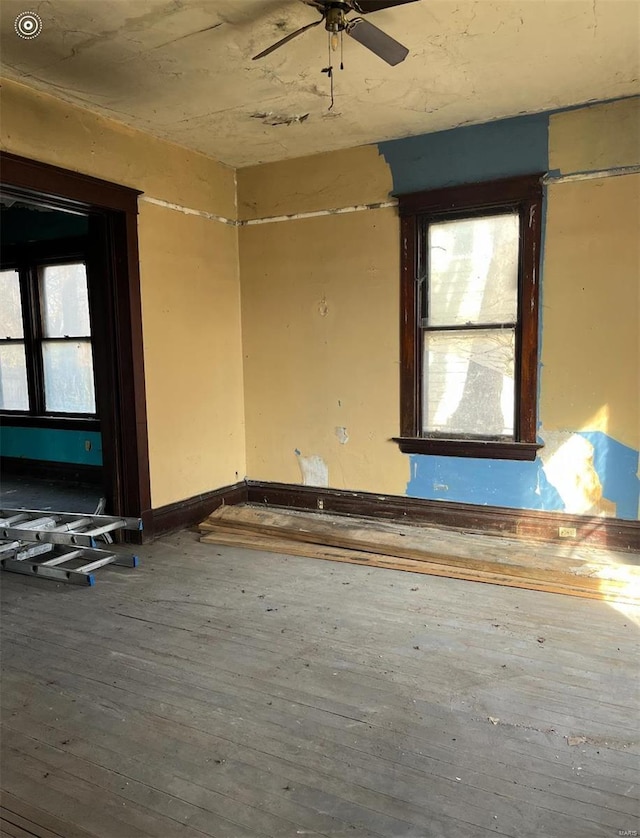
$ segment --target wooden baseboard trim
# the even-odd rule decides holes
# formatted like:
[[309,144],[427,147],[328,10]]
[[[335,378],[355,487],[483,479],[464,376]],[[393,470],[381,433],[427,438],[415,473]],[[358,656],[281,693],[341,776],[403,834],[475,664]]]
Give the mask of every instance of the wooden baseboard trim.
[[247,484],[242,481],[237,483],[204,493],[151,510],[145,525],[144,540],[147,541],[159,536],[195,525],[203,520],[222,504],[232,505],[247,501]]
[[[640,553],[640,522],[622,519],[475,505],[391,495],[385,495],[271,482],[242,481],[152,510],[145,521],[144,541],[195,525],[223,504],[231,505],[247,502],[272,506],[361,516],[437,526],[549,542],[584,544]],[[575,536],[559,538],[559,527],[575,530]]]
[[102,485],[103,467],[99,466],[22,458],[2,457],[0,461],[0,469],[3,474],[9,475],[33,477],[38,479],[55,480],[94,485]]
[[[289,484],[247,481],[245,501],[258,504],[370,517],[420,524],[426,524],[547,542],[583,544],[640,553],[640,522],[623,519],[573,515],[565,513],[514,509],[503,507],[483,506],[443,501],[436,501],[400,496],[392,496]],[[575,530],[575,536],[559,538],[559,527]]]

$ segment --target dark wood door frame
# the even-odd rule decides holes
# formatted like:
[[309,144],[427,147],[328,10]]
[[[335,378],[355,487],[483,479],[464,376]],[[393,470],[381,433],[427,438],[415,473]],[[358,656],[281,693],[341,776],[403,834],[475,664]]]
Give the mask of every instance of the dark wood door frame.
[[88,214],[94,251],[94,269],[101,281],[96,284],[101,289],[97,303],[100,315],[96,320],[95,346],[101,357],[102,381],[98,383],[105,475],[111,490],[111,504],[114,514],[142,517],[146,529],[152,526],[141,308],[137,229],[138,191],[116,184],[4,152],[1,156],[0,187],[9,194],[42,206]]

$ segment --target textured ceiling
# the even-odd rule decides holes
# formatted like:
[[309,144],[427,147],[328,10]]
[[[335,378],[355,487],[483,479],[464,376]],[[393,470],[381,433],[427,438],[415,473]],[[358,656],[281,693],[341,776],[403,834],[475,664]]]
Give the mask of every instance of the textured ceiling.
[[[525,113],[640,93],[640,0],[521,0],[462,2],[422,1],[369,15],[368,19],[411,49],[405,62],[392,68],[352,40],[345,37],[345,70],[335,72],[335,108],[329,112],[329,81],[321,71],[327,64],[326,32],[318,26],[259,62],[250,57],[293,30],[315,20],[318,13],[298,0],[39,0],[1,0],[2,74],[238,167]],[[44,29],[35,39],[21,39],[13,29],[16,16],[30,7],[40,15]]]

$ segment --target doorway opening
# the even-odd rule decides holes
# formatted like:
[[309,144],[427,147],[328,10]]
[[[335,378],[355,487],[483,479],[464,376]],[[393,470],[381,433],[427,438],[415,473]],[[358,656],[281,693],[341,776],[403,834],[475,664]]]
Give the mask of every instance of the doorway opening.
[[2,423],[2,505],[94,512],[100,497],[106,498],[106,513],[142,518],[146,527],[151,525],[149,473],[137,238],[137,191],[9,154],[3,155],[0,194],[2,221],[0,291],[5,302],[0,329],[0,408]]

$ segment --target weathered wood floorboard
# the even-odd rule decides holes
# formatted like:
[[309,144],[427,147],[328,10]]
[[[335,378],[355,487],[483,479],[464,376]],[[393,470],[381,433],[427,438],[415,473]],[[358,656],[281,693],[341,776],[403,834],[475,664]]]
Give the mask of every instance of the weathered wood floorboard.
[[[161,684],[155,684],[151,683],[148,690],[159,696],[166,703],[176,702],[179,704],[189,700],[190,696],[186,693],[179,691],[173,694],[167,694],[163,693]],[[205,692],[198,696],[198,701],[203,703],[210,700],[212,704],[223,706],[229,704],[229,697],[218,692],[212,692],[210,696]],[[237,708],[242,712],[247,712],[254,718],[260,714],[260,705],[253,708],[250,706],[243,708]],[[434,764],[430,769],[430,773],[438,775],[443,767],[450,769],[449,776],[454,767],[445,765],[441,767]],[[609,803],[614,806],[625,808],[626,801],[622,799],[616,803],[613,799],[609,799]],[[273,718],[264,718],[260,723],[263,729],[273,722]],[[108,688],[111,676],[108,671],[104,673],[105,683],[105,687]],[[64,685],[69,679],[64,677],[58,677],[57,682],[60,686]],[[540,783],[544,776],[544,774],[533,779],[532,785]],[[575,791],[573,788],[567,795],[571,797],[575,796]],[[558,789],[558,783],[555,784],[553,793],[560,793]],[[99,681],[96,690],[96,696],[100,695]],[[54,662],[53,674],[57,675],[58,671]],[[192,688],[191,693],[195,696],[199,692]],[[604,801],[600,801],[604,806],[609,805]],[[526,781],[521,780],[521,785],[526,783]],[[323,737],[326,738],[327,734],[323,732]],[[126,677],[128,673],[120,673]],[[273,711],[269,715],[273,717]],[[89,698],[93,698],[90,693]],[[509,779],[507,775],[504,779]],[[495,767],[492,773],[495,773]],[[140,691],[144,694],[144,690]],[[447,776],[446,771],[444,776]]]
[[[143,566],[134,573],[108,569],[95,589],[78,590],[8,575],[2,577],[2,783],[8,799],[28,808],[43,830],[65,822],[69,838],[135,838],[140,835],[236,838],[286,838],[303,834],[368,838],[482,838],[490,833],[517,838],[603,836],[638,828],[637,678],[639,609],[464,582],[199,544],[194,533],[182,533],[141,549]],[[17,813],[7,829],[36,835]]]
[[[510,651],[522,650],[525,657],[541,659],[536,642],[544,631],[544,640],[555,641],[554,654],[565,657],[556,661],[562,665],[557,672],[564,672],[571,661],[571,640],[584,631],[582,624],[569,629],[549,623],[542,614],[537,621],[529,621],[524,611],[522,627],[518,611],[510,616],[494,616],[492,621],[470,616],[467,636],[456,623],[437,610],[437,605],[429,598],[427,588],[427,598],[413,595],[407,609],[414,618],[411,623],[414,629],[428,629],[430,644],[436,651],[441,634],[449,652],[455,652],[451,645],[462,648],[466,653],[475,647],[480,651],[502,650],[506,647]],[[199,625],[201,631],[223,632],[223,639],[235,644],[243,643],[260,651],[268,650],[268,644],[261,642],[261,637],[268,638],[277,651],[290,640],[286,635],[273,642],[276,633],[249,621],[254,617],[261,616],[266,609],[282,612],[271,617],[279,632],[289,617],[300,616],[299,602],[276,593],[279,602],[270,602],[271,591],[263,603],[253,591],[247,590],[245,598],[236,584],[235,589],[225,590],[225,601],[240,607],[247,618],[245,636],[241,637],[238,617],[234,619],[233,632],[226,638],[223,619],[216,618],[220,609],[187,598],[180,602],[162,601],[159,609],[156,602],[142,602],[136,598],[134,611],[117,606],[108,617],[103,619],[103,624],[118,623],[118,616],[149,623],[147,627],[162,626],[170,632],[192,629]],[[363,617],[367,614],[367,607],[350,602],[348,611],[336,615],[336,625],[331,626],[320,611],[317,619],[304,627],[305,641],[324,643],[331,637],[331,629],[348,628],[350,637],[359,632]],[[623,663],[634,661],[638,648],[637,641],[626,650],[627,637],[610,638],[608,643],[595,643],[592,651],[590,672],[581,674],[587,679],[594,667],[602,671],[611,672],[612,657]],[[403,628],[408,623],[396,611],[389,613],[382,603],[378,613],[387,631]],[[362,635],[362,643],[351,647],[364,651],[377,648],[371,643],[371,635]],[[50,601],[44,596],[36,608],[47,608]],[[580,669],[573,667],[571,682],[580,675]],[[428,624],[419,621],[420,612],[430,618]],[[405,592],[416,590],[406,583]],[[411,657],[410,650],[401,649],[407,656]]]
[[[616,713],[620,714],[620,724],[625,727],[626,711],[634,706],[637,696],[633,683],[630,693],[617,689],[597,698],[589,691],[595,676],[595,672],[584,673],[567,666],[572,660],[566,637],[556,644],[551,656],[535,636],[516,644],[513,638],[491,628],[478,645],[478,631],[475,643],[468,647],[461,636],[447,644],[448,670],[435,671],[429,684],[430,691],[437,692],[438,685],[444,691],[451,689],[451,670],[459,661],[465,668],[460,677],[472,682],[476,671],[480,674],[479,659],[464,662],[470,648],[484,651],[483,666],[490,662],[495,666],[496,674],[510,678],[513,688],[525,692],[532,688],[528,682],[527,669],[532,662],[545,673],[547,683],[541,685],[534,680],[533,690],[547,692],[550,701],[570,705],[562,694],[557,692],[557,685],[573,681],[584,701],[575,713],[588,709],[588,718],[595,720],[604,712],[608,721],[614,721]],[[257,666],[270,662],[282,663],[278,655],[278,644],[288,652],[288,664],[301,667],[309,655],[313,655],[316,672],[322,667],[335,670],[336,655],[342,647],[334,631],[324,639],[294,638],[278,629],[269,636],[263,634],[254,645],[237,636],[235,631],[217,629],[198,616],[189,614],[191,607],[185,604],[179,611],[165,606],[161,623],[154,621],[152,611],[138,607],[130,614],[118,611],[119,617],[148,621],[140,641],[149,650],[158,644],[149,629],[155,624],[166,628],[160,648],[166,652],[168,637],[174,654],[190,644],[190,632],[200,633],[202,641],[215,636],[220,651],[228,651],[229,671],[236,675],[250,668],[253,675]],[[397,649],[403,663],[392,682],[409,684],[424,671],[425,659],[438,656],[442,652],[441,630],[434,632],[431,627],[426,631],[413,637],[420,642],[418,649]],[[93,638],[99,643],[107,636],[117,644],[121,629],[111,632],[109,619],[77,617],[73,625],[65,626],[46,639],[81,649]],[[359,680],[369,679],[370,688],[389,692],[389,680],[373,669],[380,657],[370,660],[372,651],[352,646],[352,654],[360,658],[354,666]],[[603,657],[601,671],[613,678],[612,661],[619,670],[635,662],[612,645],[609,659]],[[500,672],[503,663],[512,663],[509,672]],[[621,678],[620,686],[630,685],[628,679]],[[176,627],[168,627],[169,618]],[[597,665],[594,658],[591,670]]]
[[96,838],[95,833],[90,833],[67,820],[57,818],[42,809],[27,803],[5,791],[0,791],[0,810],[2,814],[3,826],[9,823],[25,830],[31,836],[38,838]]
[[[197,672],[190,673],[188,686],[174,671],[183,667],[177,662],[158,675],[147,666],[143,672],[136,661],[127,661],[126,652],[118,654],[117,661],[97,664],[87,661],[87,652],[92,650],[89,643],[81,650],[61,652],[57,644],[41,641],[48,644],[47,658],[50,668],[64,667],[72,656],[77,656],[77,668],[82,669],[83,675],[105,681],[107,687],[118,678],[128,678],[129,687],[138,683],[137,692],[153,694],[153,690],[167,698],[186,691],[188,699],[199,699],[255,714],[264,703],[263,693],[252,684],[244,683],[240,698],[237,678],[227,679],[220,673],[208,677]],[[580,714],[552,696],[545,698],[558,735],[571,735],[593,721],[606,725],[612,745],[628,741],[628,730],[624,723],[630,711],[613,705],[601,709],[595,701],[581,702],[586,707]],[[313,679],[319,676],[321,683],[330,682],[331,670],[313,663],[313,669],[299,658],[295,664],[295,671],[303,685],[309,681],[307,693],[284,689],[283,695],[323,720],[323,711],[313,693]],[[387,709],[386,715],[396,729],[403,729],[417,711],[414,700],[405,695],[397,699],[390,691],[376,691],[368,685],[368,701],[377,698]],[[329,714],[370,722],[376,721],[372,714],[363,714],[355,704],[342,704],[336,709],[330,706],[331,690],[323,686],[316,689],[316,695],[329,702]],[[499,689],[475,688],[476,698],[482,698],[489,715],[499,713],[502,701]],[[37,673],[38,656],[31,651],[29,638],[15,637],[16,665],[26,667],[33,656]],[[525,691],[511,686],[522,707],[532,705],[528,727],[532,727],[541,712],[534,707],[535,683]],[[423,694],[420,703],[433,719],[434,713],[444,720],[447,715],[439,711],[441,693],[436,696]],[[450,703],[450,709],[464,709],[466,699],[458,698]],[[505,708],[504,719],[515,718],[513,711]],[[355,683],[348,697],[353,701],[357,698]],[[350,688],[343,682],[340,689],[344,693]],[[606,724],[607,712],[612,717],[612,724]],[[5,663],[10,664],[13,660],[6,656]],[[275,683],[283,681],[281,672]],[[625,758],[623,751],[617,761]]]
[[[421,758],[432,750],[434,751],[434,758],[444,763],[448,768],[449,764],[452,770],[456,770],[456,746],[452,744],[450,737],[446,737],[436,729],[432,735],[431,731],[429,740],[416,738],[408,745],[403,742],[404,750],[399,754],[400,748],[392,741],[396,731],[389,732],[375,728],[375,753],[381,753],[382,742],[389,742],[389,753],[385,753],[385,757],[394,761],[402,762],[407,755],[408,750],[418,753]],[[560,756],[564,760],[566,755],[562,752],[556,761],[550,763],[543,760],[539,760],[538,771],[544,776],[551,772],[552,776],[566,778],[567,771],[572,782],[587,782],[587,778],[580,775],[571,777],[570,766],[566,766],[564,761],[560,761]],[[513,750],[508,758],[509,763],[519,758],[517,750],[518,740],[515,738]],[[621,789],[612,787],[609,777],[603,777],[606,781],[606,788],[609,793],[619,793]],[[470,763],[469,756],[465,754],[465,765],[476,770],[483,770],[483,766],[475,767],[473,763],[473,754]],[[529,753],[528,760],[520,759],[520,767],[532,759],[536,764],[536,759]],[[429,703],[428,708],[429,715],[432,719],[435,705]],[[489,747],[492,743],[488,738],[481,743],[483,747]],[[349,731],[345,731],[339,735],[350,737]],[[633,778],[633,769],[629,768],[629,777]],[[540,781],[540,777],[534,777],[533,784]],[[278,693],[274,691],[271,695],[272,698],[276,698]],[[362,749],[361,738],[359,743],[356,735],[356,741]],[[61,686],[59,678],[56,682],[57,686]],[[439,718],[435,720],[441,724],[443,720]],[[493,764],[493,772],[499,771]],[[271,700],[271,704],[278,704],[279,702]],[[588,782],[593,783],[593,778],[589,777]],[[350,742],[350,738],[345,741],[345,745]],[[267,693],[264,702],[270,695]],[[325,730],[325,737],[329,734]],[[565,776],[561,773],[565,769]],[[295,700],[300,701],[299,696]],[[451,726],[451,718],[448,725]],[[362,726],[368,727],[366,723]],[[481,731],[482,727],[478,725]]]

